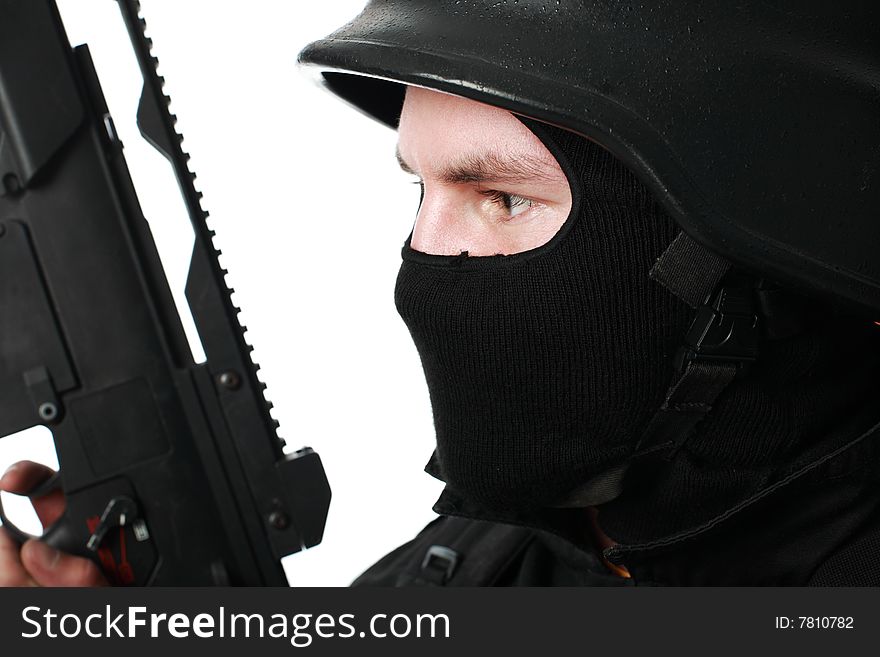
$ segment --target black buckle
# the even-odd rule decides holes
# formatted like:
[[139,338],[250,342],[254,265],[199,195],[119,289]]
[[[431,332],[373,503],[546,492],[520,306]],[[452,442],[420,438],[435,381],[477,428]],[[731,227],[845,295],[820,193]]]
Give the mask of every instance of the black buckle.
[[456,551],[444,546],[438,545],[432,545],[427,551],[421,565],[423,576],[428,576],[429,579],[435,580],[435,584],[442,585],[446,583],[450,580],[456,569],[459,561],[459,555]]
[[722,361],[735,363],[739,369],[738,374],[744,373],[756,359],[758,351],[759,324],[752,288],[726,286],[720,288],[708,302],[698,308],[696,316],[686,336],[685,343],[676,356],[675,365],[682,373],[691,361]]

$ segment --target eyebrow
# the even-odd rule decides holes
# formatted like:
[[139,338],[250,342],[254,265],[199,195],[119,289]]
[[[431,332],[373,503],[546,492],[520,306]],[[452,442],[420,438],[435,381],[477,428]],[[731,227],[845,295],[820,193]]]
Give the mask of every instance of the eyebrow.
[[[546,170],[553,166],[549,160],[525,154],[503,156],[491,151],[484,153],[467,155],[445,166],[438,172],[437,177],[440,181],[449,184],[480,183],[486,182],[507,183],[519,183],[529,181],[550,182],[557,179]],[[418,175],[410,165],[405,161],[398,148],[396,152],[396,159],[404,172],[414,175]]]

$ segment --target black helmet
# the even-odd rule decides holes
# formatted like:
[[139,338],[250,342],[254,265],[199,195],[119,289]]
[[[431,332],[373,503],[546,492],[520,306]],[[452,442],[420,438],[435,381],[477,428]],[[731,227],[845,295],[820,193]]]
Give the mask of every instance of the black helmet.
[[873,314],[880,308],[880,5],[874,0],[846,0],[839,4],[815,0],[720,3],[703,0],[372,0],[356,19],[300,52],[299,61],[312,67],[321,82],[345,100],[393,128],[398,121],[405,83],[455,93],[572,130],[600,143],[634,171],[691,237],[725,260],[798,288],[846,300]]

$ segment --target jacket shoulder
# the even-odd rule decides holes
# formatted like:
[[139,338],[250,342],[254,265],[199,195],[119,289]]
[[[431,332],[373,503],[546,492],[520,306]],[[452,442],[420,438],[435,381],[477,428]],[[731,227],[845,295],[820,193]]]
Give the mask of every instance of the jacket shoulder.
[[425,527],[415,538],[395,549],[372,566],[353,582],[351,586],[492,586],[534,539],[534,531],[523,527],[447,516],[440,516]]
[[440,516],[425,527],[416,537],[385,556],[354,581],[353,586],[611,586],[631,585],[629,581],[610,574],[595,555],[576,548],[565,540],[542,531],[514,525],[446,516]]

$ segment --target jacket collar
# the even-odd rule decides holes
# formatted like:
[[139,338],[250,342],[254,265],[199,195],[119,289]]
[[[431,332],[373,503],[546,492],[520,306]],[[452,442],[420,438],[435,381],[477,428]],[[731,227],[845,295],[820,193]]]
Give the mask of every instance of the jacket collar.
[[[847,440],[838,441],[832,449],[807,457],[778,474],[755,493],[699,525],[645,542],[615,545],[602,553],[612,563],[625,566],[638,584],[683,585],[757,585],[804,584],[812,572],[838,548],[845,539],[861,529],[880,505],[876,482],[880,477],[880,423],[876,422],[877,410],[873,407],[852,420]],[[539,511],[489,511],[460,497],[447,486],[433,508],[437,513],[532,527],[561,536],[583,551],[595,552],[586,509],[543,509]],[[425,470],[437,477],[439,471],[434,455]]]

